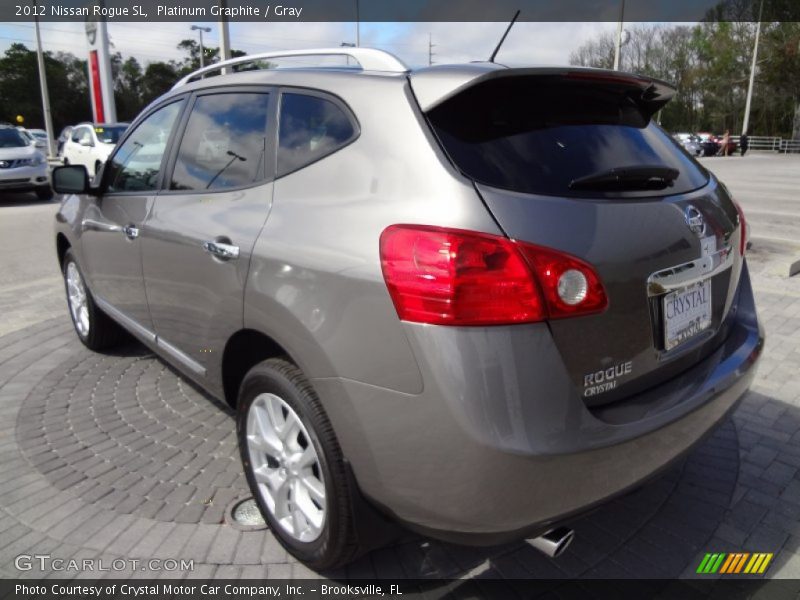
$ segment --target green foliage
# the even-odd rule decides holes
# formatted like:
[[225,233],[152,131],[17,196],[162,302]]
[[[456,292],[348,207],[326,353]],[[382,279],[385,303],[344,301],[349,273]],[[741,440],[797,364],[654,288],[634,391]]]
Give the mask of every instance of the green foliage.
[[[621,51],[621,69],[662,79],[673,83],[678,89],[676,96],[662,111],[661,124],[670,131],[684,131],[741,132],[756,28],[753,22],[719,22],[705,22],[696,26],[656,26],[640,24],[630,28],[630,39]],[[757,70],[750,119],[750,135],[791,136],[793,118],[800,99],[800,22],[766,22],[762,24]],[[614,36],[606,33],[585,44],[572,54],[570,63],[578,65],[609,68],[613,64]],[[735,8],[746,18],[750,18],[750,5]]]
[[[161,61],[148,63],[144,69],[135,57],[125,58],[118,52],[110,56],[118,121],[131,121],[151,102],[169,90],[180,77],[199,68],[199,44],[192,40],[184,40],[176,46],[188,54],[182,61]],[[13,43],[0,58],[0,121],[14,122],[16,115],[23,115],[27,127],[44,128],[36,52],[19,43]],[[71,54],[45,52],[45,67],[55,135],[68,125],[92,120],[87,63]],[[219,48],[205,48],[204,57],[207,65],[215,61],[219,54]],[[244,56],[244,52],[233,49],[232,56]]]

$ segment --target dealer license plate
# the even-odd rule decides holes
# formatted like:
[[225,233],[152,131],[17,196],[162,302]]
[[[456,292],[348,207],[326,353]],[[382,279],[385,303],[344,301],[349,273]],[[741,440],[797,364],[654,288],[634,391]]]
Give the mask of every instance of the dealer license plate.
[[668,294],[662,300],[665,349],[669,350],[679,345],[700,332],[708,328],[711,324],[712,306],[711,301],[711,280],[705,280]]

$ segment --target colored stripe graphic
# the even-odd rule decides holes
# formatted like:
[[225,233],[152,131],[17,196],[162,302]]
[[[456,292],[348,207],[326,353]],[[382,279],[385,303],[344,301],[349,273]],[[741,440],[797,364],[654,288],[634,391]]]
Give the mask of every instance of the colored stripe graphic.
[[695,571],[699,574],[738,574],[742,573],[749,574],[763,574],[773,559],[775,553],[706,553],[703,559]]

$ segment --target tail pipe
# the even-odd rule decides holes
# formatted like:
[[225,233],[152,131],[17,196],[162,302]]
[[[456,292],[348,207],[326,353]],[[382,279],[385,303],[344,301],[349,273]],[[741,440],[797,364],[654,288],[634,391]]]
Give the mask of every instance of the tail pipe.
[[575,535],[572,529],[565,527],[560,527],[551,530],[538,537],[527,540],[530,545],[551,558],[556,558],[564,552],[573,540]]

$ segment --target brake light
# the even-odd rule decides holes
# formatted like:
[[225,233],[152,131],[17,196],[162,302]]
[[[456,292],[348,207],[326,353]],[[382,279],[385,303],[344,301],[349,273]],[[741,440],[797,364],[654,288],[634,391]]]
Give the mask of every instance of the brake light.
[[734,200],[733,202],[737,210],[740,230],[740,255],[744,257],[747,245],[747,239],[749,232],[745,216],[742,208],[740,204]]
[[[393,225],[384,230],[380,239],[380,252],[383,275],[399,317],[408,321],[444,325],[492,325],[533,322],[603,310],[607,304],[605,293],[593,269],[584,262],[556,251],[510,240],[500,236],[454,229],[413,225]],[[584,292],[579,277],[569,270],[576,270],[586,281]],[[561,292],[566,301],[559,297],[559,281]]]

